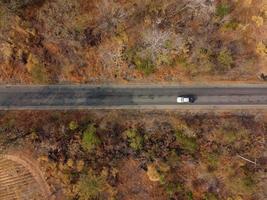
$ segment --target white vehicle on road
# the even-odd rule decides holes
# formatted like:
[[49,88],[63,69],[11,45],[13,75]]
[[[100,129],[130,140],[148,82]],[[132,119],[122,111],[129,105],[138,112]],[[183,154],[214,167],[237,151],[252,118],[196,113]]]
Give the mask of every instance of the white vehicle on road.
[[195,100],[196,99],[192,96],[178,96],[176,100],[177,102],[177,103],[181,104],[186,103],[193,103]]

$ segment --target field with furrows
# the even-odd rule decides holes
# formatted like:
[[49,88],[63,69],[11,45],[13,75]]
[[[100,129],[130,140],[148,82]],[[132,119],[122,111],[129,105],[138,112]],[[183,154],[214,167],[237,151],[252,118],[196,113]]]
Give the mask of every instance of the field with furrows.
[[33,199],[40,200],[44,199],[41,192],[40,188],[33,176],[28,169],[27,169],[22,165],[10,160],[4,158],[0,158],[0,199],[3,200],[26,200]]

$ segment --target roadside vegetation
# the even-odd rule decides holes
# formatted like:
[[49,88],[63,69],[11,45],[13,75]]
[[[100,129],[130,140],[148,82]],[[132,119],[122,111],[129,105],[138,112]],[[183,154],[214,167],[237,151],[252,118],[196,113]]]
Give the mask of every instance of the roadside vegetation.
[[197,0],[145,0],[116,1],[96,0],[1,0],[0,5],[0,81],[11,83],[86,83],[143,81],[147,82],[176,81],[246,81],[264,80],[267,73],[267,48],[266,35],[267,5],[265,0],[219,0],[213,1]]
[[29,150],[38,160],[41,168],[55,194],[60,195],[65,199],[76,200],[101,199],[141,199],[145,197],[149,199],[179,199],[183,200],[193,199],[198,200],[241,199],[245,200],[264,199],[266,182],[264,178],[266,173],[266,147],[265,143],[267,123],[265,115],[255,115],[243,113],[239,115],[234,115],[230,113],[212,114],[178,114],[174,112],[143,112],[129,111],[67,112],[28,112],[2,112],[0,120],[0,149],[2,153],[9,149],[20,151]]

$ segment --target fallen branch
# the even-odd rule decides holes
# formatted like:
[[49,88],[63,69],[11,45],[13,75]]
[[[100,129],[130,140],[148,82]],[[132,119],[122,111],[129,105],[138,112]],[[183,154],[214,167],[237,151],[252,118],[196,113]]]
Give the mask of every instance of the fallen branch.
[[238,155],[237,154],[238,157],[244,160],[254,164],[256,165],[256,160],[254,161],[252,161],[242,156]]

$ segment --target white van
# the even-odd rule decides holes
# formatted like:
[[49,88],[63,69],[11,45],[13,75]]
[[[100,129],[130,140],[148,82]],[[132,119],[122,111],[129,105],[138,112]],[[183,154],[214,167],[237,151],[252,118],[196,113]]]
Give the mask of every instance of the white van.
[[193,103],[195,101],[195,97],[191,96],[178,96],[176,100],[176,102],[180,104],[187,103]]

